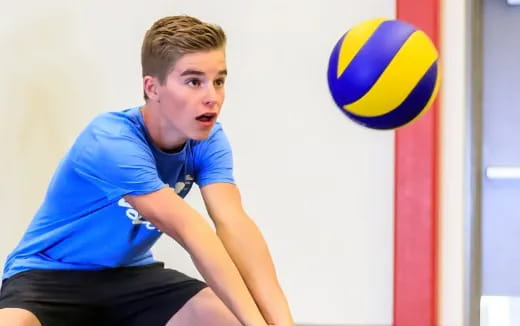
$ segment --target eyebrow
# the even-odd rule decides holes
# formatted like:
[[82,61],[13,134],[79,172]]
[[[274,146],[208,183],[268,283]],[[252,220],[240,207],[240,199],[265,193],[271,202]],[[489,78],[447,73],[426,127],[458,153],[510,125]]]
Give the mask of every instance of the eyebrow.
[[[186,70],[180,74],[180,76],[184,76],[193,75],[202,76],[206,74],[204,72],[192,69],[188,69]],[[227,70],[222,70],[218,72],[218,75],[222,75],[226,76],[227,74]]]

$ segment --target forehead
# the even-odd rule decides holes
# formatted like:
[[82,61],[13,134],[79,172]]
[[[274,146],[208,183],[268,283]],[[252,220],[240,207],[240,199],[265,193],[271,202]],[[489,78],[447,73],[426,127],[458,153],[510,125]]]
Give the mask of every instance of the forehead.
[[223,70],[226,70],[226,62],[225,51],[221,49],[212,50],[185,54],[176,62],[171,72],[177,74],[181,74],[187,70],[191,70],[200,71],[206,73],[216,73]]

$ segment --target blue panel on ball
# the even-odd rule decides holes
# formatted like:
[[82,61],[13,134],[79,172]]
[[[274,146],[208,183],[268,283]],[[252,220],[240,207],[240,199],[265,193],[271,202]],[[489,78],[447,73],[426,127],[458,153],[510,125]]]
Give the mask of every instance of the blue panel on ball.
[[341,111],[348,115],[352,119],[362,125],[375,129],[391,129],[399,127],[409,122],[418,116],[426,106],[431,97],[435,87],[438,70],[436,61],[419,82],[402,104],[395,109],[384,115],[376,117],[364,117],[352,114],[345,110],[341,109]]
[[337,73],[338,62],[340,49],[344,39],[348,33],[347,31],[340,39],[336,44],[330,56],[327,74],[328,80],[329,89],[332,96],[337,106],[342,107],[344,106],[340,103],[341,97],[339,93],[341,93],[341,89],[337,83],[339,84],[336,77]]
[[333,51],[329,60],[328,79],[331,93],[337,105],[342,107],[355,101],[365,95],[376,82],[405,42],[416,29],[412,26],[405,23],[393,21],[384,21],[376,30],[373,34],[359,51],[340,77],[337,79],[337,72],[338,58],[344,36],[338,41]]

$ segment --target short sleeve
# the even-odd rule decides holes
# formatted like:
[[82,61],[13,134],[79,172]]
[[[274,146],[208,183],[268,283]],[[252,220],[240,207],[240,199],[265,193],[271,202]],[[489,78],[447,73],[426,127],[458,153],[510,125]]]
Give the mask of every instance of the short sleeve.
[[226,183],[235,183],[233,172],[233,160],[231,147],[229,142],[220,123],[217,123],[214,127],[208,138],[197,143],[194,147],[195,182],[201,187],[213,183],[217,183],[221,182]]
[[99,128],[94,124],[82,133],[74,145],[71,158],[77,173],[92,183],[110,199],[116,199],[127,194],[138,195],[157,191],[165,186],[158,175],[154,157],[145,140],[139,134],[135,127],[127,125],[122,120],[121,125],[112,123]]

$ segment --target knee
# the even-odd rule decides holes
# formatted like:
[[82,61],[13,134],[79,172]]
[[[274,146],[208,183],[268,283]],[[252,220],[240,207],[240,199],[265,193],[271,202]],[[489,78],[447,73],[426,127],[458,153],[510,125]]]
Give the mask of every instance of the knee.
[[189,326],[202,325],[227,326],[241,326],[241,324],[238,320],[210,288],[205,288],[187,302],[187,304],[176,314],[172,318],[168,323],[167,326],[174,325],[185,325]]
[[41,324],[38,320],[34,314],[24,309],[12,308],[5,308],[0,310],[0,325],[25,326],[41,326]]
[[220,321],[223,323],[218,323],[218,325],[235,325],[240,325],[237,319],[225,305],[210,288],[206,288],[198,294],[198,300],[197,304],[193,306],[194,310],[193,313],[203,320],[207,317],[212,318],[215,322]]

